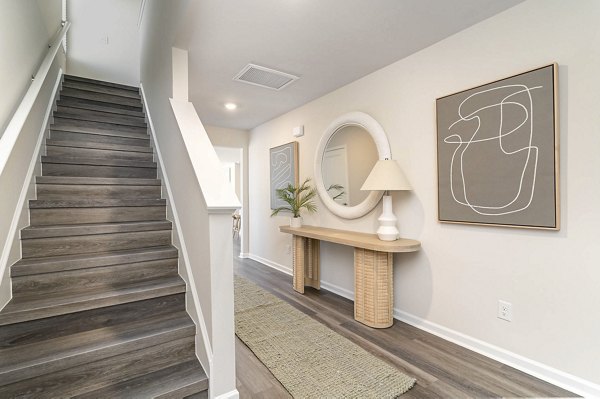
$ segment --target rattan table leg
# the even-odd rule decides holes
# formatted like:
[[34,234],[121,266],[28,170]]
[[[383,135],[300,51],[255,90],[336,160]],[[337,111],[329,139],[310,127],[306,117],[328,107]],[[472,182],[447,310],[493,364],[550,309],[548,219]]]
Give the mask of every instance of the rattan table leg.
[[320,241],[316,239],[312,239],[293,235],[293,286],[294,290],[300,293],[304,293],[304,287],[309,286],[320,290]]
[[393,322],[393,254],[359,248],[355,248],[354,253],[355,285],[355,293],[354,314],[356,320],[368,326],[375,328],[386,328],[392,326]]

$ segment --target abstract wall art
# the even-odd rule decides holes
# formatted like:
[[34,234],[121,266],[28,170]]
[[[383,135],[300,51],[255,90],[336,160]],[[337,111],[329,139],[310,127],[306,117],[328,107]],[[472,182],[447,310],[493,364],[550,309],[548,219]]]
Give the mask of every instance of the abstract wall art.
[[559,144],[557,98],[557,64],[546,66],[440,98],[436,102],[437,119],[438,183],[438,219],[442,222],[467,223],[559,230],[560,225],[558,168],[559,164],[558,153]]
[[289,183],[296,187],[299,183],[298,168],[298,142],[291,142],[270,149],[270,201],[271,209],[275,209],[279,207],[288,205],[277,197],[275,190],[286,187]]

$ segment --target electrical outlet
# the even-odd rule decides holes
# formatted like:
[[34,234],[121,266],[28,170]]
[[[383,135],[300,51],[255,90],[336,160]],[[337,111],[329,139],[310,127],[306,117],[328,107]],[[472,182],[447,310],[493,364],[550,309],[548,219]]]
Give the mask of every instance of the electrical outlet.
[[513,314],[512,309],[512,304],[508,302],[499,299],[498,304],[498,313],[497,317],[504,320],[508,321],[512,321]]

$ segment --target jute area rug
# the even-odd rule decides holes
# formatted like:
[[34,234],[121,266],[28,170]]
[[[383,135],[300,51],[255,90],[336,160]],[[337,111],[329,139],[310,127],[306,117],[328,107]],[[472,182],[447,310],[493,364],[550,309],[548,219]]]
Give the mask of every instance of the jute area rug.
[[290,393],[295,398],[395,398],[410,389],[415,383],[415,379],[409,377],[342,336],[254,284],[236,275],[235,282],[235,312],[236,334],[266,366]]

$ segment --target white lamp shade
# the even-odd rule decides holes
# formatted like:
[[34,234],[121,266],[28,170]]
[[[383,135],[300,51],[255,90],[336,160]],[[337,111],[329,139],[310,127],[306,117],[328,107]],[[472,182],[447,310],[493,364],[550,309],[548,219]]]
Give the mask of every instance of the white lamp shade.
[[411,187],[405,175],[396,160],[379,160],[375,165],[360,190],[380,190],[384,191],[403,190],[411,190]]

